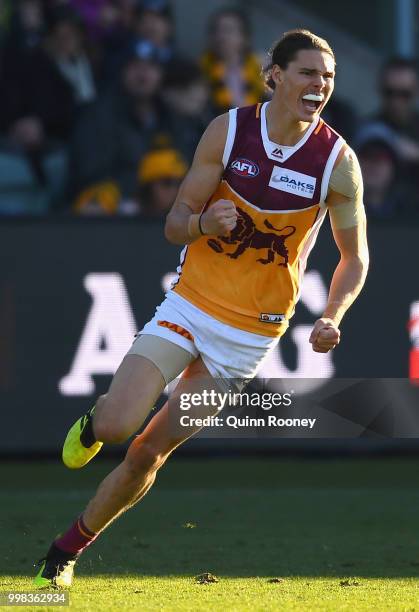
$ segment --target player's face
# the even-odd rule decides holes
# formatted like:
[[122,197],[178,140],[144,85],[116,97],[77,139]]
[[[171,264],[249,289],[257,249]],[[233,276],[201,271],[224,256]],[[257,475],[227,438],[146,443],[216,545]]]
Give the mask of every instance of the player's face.
[[280,97],[281,102],[296,121],[312,122],[319,113],[323,110],[333,91],[334,85],[335,65],[333,57],[328,53],[316,50],[299,50],[294,60],[290,62],[285,70],[276,65],[273,66],[272,77],[275,82],[277,93]]

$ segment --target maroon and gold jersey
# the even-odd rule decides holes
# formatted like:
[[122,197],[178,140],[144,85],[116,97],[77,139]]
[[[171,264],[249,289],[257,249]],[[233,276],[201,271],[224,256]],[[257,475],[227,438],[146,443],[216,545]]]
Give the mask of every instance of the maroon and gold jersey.
[[293,146],[281,146],[268,140],[265,104],[229,110],[229,125],[223,158],[224,172],[220,183],[206,207],[220,199],[233,200],[239,214],[236,227],[226,236],[204,236],[184,248],[173,290],[213,317],[234,327],[266,336],[280,336],[285,330],[294,311],[308,255],[314,243],[327,211],[325,203],[330,177],[344,140],[320,118],[314,121],[299,142]]

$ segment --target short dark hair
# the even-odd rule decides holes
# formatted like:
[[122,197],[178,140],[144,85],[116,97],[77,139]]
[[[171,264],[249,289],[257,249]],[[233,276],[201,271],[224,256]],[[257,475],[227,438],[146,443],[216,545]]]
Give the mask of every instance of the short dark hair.
[[78,12],[68,5],[59,5],[57,6],[46,9],[45,17],[47,34],[50,34],[63,23],[70,23],[81,31],[84,31],[83,23]]
[[204,76],[198,64],[194,61],[182,58],[174,59],[166,65],[166,72],[164,82],[164,87],[171,88],[185,88],[191,85],[204,80]]
[[398,70],[409,70],[413,72],[418,76],[418,65],[415,59],[400,56],[390,56],[384,63],[381,68],[380,73],[380,82],[382,82],[385,76],[389,71]]
[[274,65],[279,65],[281,69],[286,69],[290,62],[294,60],[297,53],[301,50],[316,50],[326,52],[335,60],[335,56],[331,47],[327,41],[314,34],[308,30],[302,29],[295,29],[290,31],[285,32],[279,40],[274,43],[269,52],[270,61],[263,71],[265,76],[265,81],[268,88],[275,89],[275,84],[271,77],[271,70]]
[[251,34],[251,26],[250,21],[246,13],[239,9],[234,7],[224,7],[212,13],[208,22],[208,31],[212,36],[220,20],[221,19],[226,16],[230,17],[231,16],[235,18],[239,22],[243,32],[246,38],[250,38]]

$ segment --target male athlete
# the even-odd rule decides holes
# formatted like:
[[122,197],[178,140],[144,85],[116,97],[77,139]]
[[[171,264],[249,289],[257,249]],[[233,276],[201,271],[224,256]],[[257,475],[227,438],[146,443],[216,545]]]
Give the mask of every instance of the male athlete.
[[37,586],[71,586],[74,564],[82,552],[115,519],[142,498],[154,482],[158,470],[177,446],[200,429],[192,426],[183,432],[173,430],[173,416],[179,408],[179,395],[228,384],[229,379],[244,380],[253,377],[262,359],[277,343],[292,317],[307,259],[326,214],[330,212],[333,234],[341,256],[331,283],[328,302],[322,317],[316,321],[309,339],[315,352],[328,352],[340,342],[339,322],[362,289],[368,266],[365,217],[362,200],[362,181],[357,158],[341,137],[319,118],[334,89],[335,57],[328,43],[304,29],[285,33],[273,49],[267,80],[274,93],[270,102],[233,110],[215,119],[207,129],[197,149],[193,164],[180,189],[175,203],[167,218],[165,232],[169,242],[185,245],[175,283],[151,321],[140,332],[115,375],[107,395],[99,397],[96,406],[74,424],[66,437],[62,460],[69,468],[80,468],[93,458],[104,443],[121,443],[139,429],[168,382],[183,374],[169,401],[132,442],[122,463],[103,480],[91,502],[70,528],[53,542],[34,581]]

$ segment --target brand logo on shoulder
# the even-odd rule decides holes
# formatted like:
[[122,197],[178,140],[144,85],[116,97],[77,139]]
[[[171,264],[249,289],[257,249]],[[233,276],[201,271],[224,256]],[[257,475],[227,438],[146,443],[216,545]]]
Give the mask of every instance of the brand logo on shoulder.
[[271,177],[269,182],[269,186],[288,193],[292,193],[299,196],[312,199],[314,195],[316,184],[316,178],[308,175],[284,168],[274,166]]
[[250,178],[257,176],[259,173],[259,168],[257,164],[245,158],[238,158],[232,162],[230,166],[231,170],[238,175],[243,177]]

